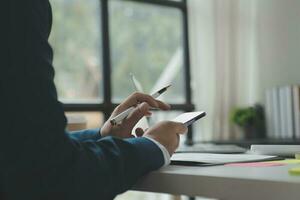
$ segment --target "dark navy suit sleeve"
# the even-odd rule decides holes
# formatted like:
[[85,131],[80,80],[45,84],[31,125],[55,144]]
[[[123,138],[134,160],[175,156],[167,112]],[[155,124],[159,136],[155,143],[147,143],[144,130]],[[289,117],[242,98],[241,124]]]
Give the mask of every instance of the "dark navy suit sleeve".
[[101,139],[100,129],[98,128],[94,129],[88,129],[84,130],[76,131],[69,132],[69,136],[74,139],[76,139],[80,141],[92,140],[96,141],[100,139]]
[[52,50],[48,43],[48,38],[50,30],[51,14],[48,0],[3,0],[0,7],[1,19],[6,23],[1,23],[2,27],[1,33],[3,41],[0,46],[1,53],[0,80],[0,120],[1,124],[0,157],[0,199],[68,199],[77,200],[112,199],[118,194],[130,188],[140,176],[163,165],[163,156],[159,148],[152,142],[144,138],[122,139],[107,137],[96,140],[82,140],[71,137],[65,132],[66,122],[62,105],[58,100],[54,83],[54,70],[52,66]]

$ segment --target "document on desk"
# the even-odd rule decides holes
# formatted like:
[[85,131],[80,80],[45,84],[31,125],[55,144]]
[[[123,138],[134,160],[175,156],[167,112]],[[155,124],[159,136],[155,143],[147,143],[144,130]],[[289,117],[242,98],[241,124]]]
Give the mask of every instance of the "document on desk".
[[171,164],[186,165],[204,165],[202,166],[211,165],[220,165],[230,163],[251,162],[266,161],[279,160],[283,159],[277,156],[264,155],[242,154],[223,154],[201,153],[175,153],[171,158]]

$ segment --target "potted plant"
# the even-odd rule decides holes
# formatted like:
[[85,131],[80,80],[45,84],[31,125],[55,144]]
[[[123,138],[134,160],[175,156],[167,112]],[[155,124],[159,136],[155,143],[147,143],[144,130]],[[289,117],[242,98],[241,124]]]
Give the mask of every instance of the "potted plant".
[[252,107],[239,108],[235,108],[232,112],[230,117],[230,121],[235,124],[243,130],[246,139],[254,139],[263,138],[265,135],[265,128],[263,107],[260,105],[256,105]]

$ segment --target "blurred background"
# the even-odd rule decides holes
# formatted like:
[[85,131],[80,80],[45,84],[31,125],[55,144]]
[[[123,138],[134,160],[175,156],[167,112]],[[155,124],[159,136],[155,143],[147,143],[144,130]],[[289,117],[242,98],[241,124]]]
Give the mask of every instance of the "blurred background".
[[[240,144],[259,142],[284,143],[296,143],[300,141],[299,87],[300,81],[300,25],[297,21],[300,17],[300,1],[292,0],[169,0],[50,0],[54,15],[52,32],[50,39],[55,54],[54,65],[56,72],[55,80],[60,100],[64,103],[66,112],[70,119],[78,119],[84,122],[87,128],[100,127],[110,114],[115,106],[135,90],[130,77],[132,72],[139,81],[147,94],[171,82],[172,88],[161,99],[172,105],[172,110],[168,112],[156,112],[150,120],[150,124],[166,119],[171,119],[181,113],[196,110],[204,110],[208,113],[207,117],[196,124],[182,142],[188,144],[199,142],[231,143]],[[173,196],[144,193],[129,192],[122,195],[117,199],[169,199]],[[290,118],[278,126],[279,117]]]

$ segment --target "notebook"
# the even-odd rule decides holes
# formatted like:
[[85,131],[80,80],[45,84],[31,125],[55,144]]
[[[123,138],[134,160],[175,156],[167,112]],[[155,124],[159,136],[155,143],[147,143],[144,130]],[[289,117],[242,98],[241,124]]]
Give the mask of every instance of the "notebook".
[[201,153],[175,153],[171,158],[171,164],[178,165],[199,165],[204,166],[217,165],[221,165],[229,163],[251,162],[266,161],[278,160],[282,160],[283,159],[277,156],[265,155],[242,154],[223,154]]
[[192,146],[180,146],[176,151],[176,153],[217,153],[224,154],[245,153],[248,149],[243,148],[235,145],[229,145],[217,144],[205,143],[201,143],[199,144],[195,144]]

